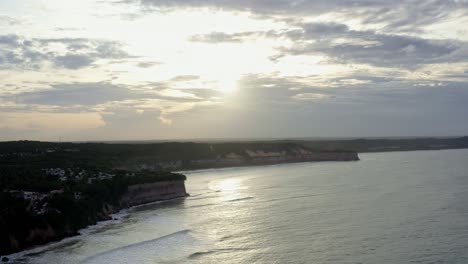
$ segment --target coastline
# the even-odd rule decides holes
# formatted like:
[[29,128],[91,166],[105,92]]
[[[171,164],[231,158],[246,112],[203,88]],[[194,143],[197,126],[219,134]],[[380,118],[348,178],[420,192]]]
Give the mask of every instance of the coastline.
[[[19,251],[0,256],[11,259],[15,259],[26,254],[35,253],[45,250],[49,247],[73,241],[73,238],[88,234],[109,224],[117,223],[121,217],[117,216],[131,209],[140,206],[188,197],[189,195],[186,191],[184,181],[179,181],[167,182],[163,181],[161,182],[149,183],[130,186],[125,194],[120,199],[119,205],[112,205],[108,204],[104,206],[99,218],[95,224],[91,224],[85,227],[60,237],[56,237],[45,239],[46,243],[41,243],[23,248]],[[195,168],[183,171],[188,173],[207,170],[211,170],[261,166],[270,166],[303,163],[351,161],[356,161],[360,159],[357,154],[350,156],[352,159],[340,160],[324,160],[320,161],[314,160],[313,161],[301,159],[300,160],[294,159],[271,162],[263,162],[235,164],[230,166],[215,166],[208,168]]]
[[[40,228],[28,227],[26,226],[24,230],[28,235],[25,240],[17,240],[16,233],[10,231],[5,235],[9,236],[10,244],[4,249],[4,253],[0,257],[14,256],[17,252],[22,252],[26,250],[33,249],[39,246],[60,242],[67,238],[79,236],[83,231],[91,227],[97,226],[104,222],[111,221],[123,211],[133,207],[158,202],[162,202],[179,198],[183,198],[189,196],[185,188],[185,180],[178,180],[176,181],[164,181],[141,184],[130,185],[127,190],[120,198],[117,204],[108,201],[103,203],[101,210],[95,213],[95,220],[89,221],[87,225],[75,230],[70,228],[64,233],[57,233],[57,223],[51,222],[44,222],[45,227]],[[138,192],[137,198],[133,193]]]
[[251,158],[237,158],[232,160],[228,159],[197,160],[192,161],[190,165],[186,167],[172,170],[175,172],[182,173],[188,171],[193,171],[217,169],[232,168],[244,167],[261,166],[275,165],[295,163],[324,162],[337,162],[360,161],[359,153],[350,151],[345,151],[341,152],[317,152],[304,155],[293,155],[271,156],[267,156]]
[[44,244],[36,245],[32,247],[27,248],[17,252],[11,253],[7,255],[1,255],[0,260],[5,257],[9,259],[8,263],[12,261],[17,260],[25,256],[32,254],[37,254],[59,247],[64,246],[70,243],[78,242],[79,238],[102,231],[106,227],[122,223],[125,218],[128,217],[132,210],[138,209],[138,208],[150,205],[163,203],[177,200],[184,199],[189,196],[188,192],[185,196],[182,196],[166,199],[135,205],[125,208],[123,208],[109,215],[111,218],[107,220],[102,220],[93,225],[90,225],[79,230],[73,235],[67,236],[61,239],[48,242]]
[[[260,167],[281,166],[285,166],[299,164],[319,163],[323,163],[344,162],[342,161],[337,161],[331,160],[329,161],[303,161],[289,162],[285,162],[270,164],[262,164],[242,165],[234,166],[218,167],[208,168],[194,169],[190,169],[174,171],[174,173],[180,173],[185,175],[189,175],[193,173],[199,173],[217,171],[225,171],[237,169],[241,169],[245,168],[246,169],[254,167]],[[361,157],[359,160],[355,160],[345,161],[348,162],[354,162],[361,161]],[[362,153],[365,154],[367,153]]]
[[[169,199],[156,201],[155,201],[120,209],[118,212],[111,214],[112,220],[107,220],[99,221],[96,225],[92,225],[79,230],[77,235],[69,236],[60,240],[50,242],[46,244],[40,245],[7,255],[2,255],[2,257],[8,257],[11,262],[29,254],[36,254],[53,249],[73,242],[81,237],[100,232],[104,228],[111,225],[122,223],[122,220],[126,217],[136,208],[143,207],[149,205],[167,202],[185,198],[186,196]],[[240,167],[233,167],[217,168],[198,170],[189,170],[183,172],[188,174],[193,173],[199,173],[220,170],[226,170],[244,168],[250,168],[254,166],[246,166]],[[283,163],[257,166],[260,167],[268,167],[299,164],[315,163],[317,162],[299,162],[295,163]],[[419,150],[415,151],[393,151],[390,153],[421,152],[437,152],[434,150]],[[383,154],[388,152],[373,152],[371,153],[361,153],[364,154]],[[452,151],[461,150],[459,149],[442,149],[440,150]],[[365,156],[361,160],[366,161]]]

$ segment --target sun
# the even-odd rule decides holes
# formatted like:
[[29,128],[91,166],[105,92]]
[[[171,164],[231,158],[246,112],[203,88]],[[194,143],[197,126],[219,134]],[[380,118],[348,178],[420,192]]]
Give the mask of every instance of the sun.
[[223,93],[228,94],[234,93],[238,88],[238,79],[234,78],[224,78],[219,80],[215,83],[217,83],[216,88]]

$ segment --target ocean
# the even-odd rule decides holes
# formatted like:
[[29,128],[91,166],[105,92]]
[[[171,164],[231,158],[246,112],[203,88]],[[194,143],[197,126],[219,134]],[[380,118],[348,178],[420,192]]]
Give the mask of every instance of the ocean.
[[86,230],[83,235],[19,254],[13,263],[81,263],[85,264],[158,263],[392,263],[468,263],[468,150],[427,151],[374,153],[360,154],[361,162],[327,162],[287,164],[268,166],[233,168],[187,172],[186,187],[191,196],[187,198],[141,206],[124,211],[117,219]]

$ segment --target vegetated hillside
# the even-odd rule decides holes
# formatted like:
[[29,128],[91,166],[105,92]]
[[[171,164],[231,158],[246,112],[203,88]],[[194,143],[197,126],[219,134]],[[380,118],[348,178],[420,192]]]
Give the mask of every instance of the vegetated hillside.
[[[0,166],[23,165],[30,167],[52,168],[57,167],[67,168],[80,167],[97,170],[104,168],[146,169],[146,165],[150,164],[149,169],[161,168],[173,170],[182,169],[218,167],[234,165],[249,165],[256,153],[270,153],[271,161],[264,164],[275,162],[273,158],[276,154],[289,157],[289,161],[277,159],[277,163],[286,162],[292,162],[299,153],[308,152],[317,154],[308,158],[300,157],[297,161],[331,160],[335,159],[327,152],[338,153],[396,151],[468,148],[468,136],[458,138],[423,138],[401,139],[364,139],[342,140],[288,140],[244,142],[206,142],[202,143],[190,142],[138,143],[57,143],[30,141],[0,142]],[[343,158],[336,155],[336,160],[343,160]],[[235,161],[235,156],[242,160]],[[328,155],[328,159],[322,159]],[[351,155],[348,160],[352,159]]]
[[177,161],[181,163],[180,168],[186,168],[191,161],[198,160],[212,160],[225,157],[233,153],[249,159],[248,151],[271,153],[281,153],[284,155],[293,155],[299,151],[304,150],[309,151],[306,147],[293,143],[267,142],[207,143],[194,143],[188,142],[184,143],[176,142],[141,144],[127,144],[85,143],[58,143],[27,141],[18,141],[16,142],[4,142],[0,143],[0,166],[8,166],[12,164],[28,164],[29,167],[63,167],[67,168],[71,167],[102,168],[117,167],[123,164],[131,164],[142,163],[150,161],[166,162]]
[[468,148],[468,137],[460,137],[458,138],[423,138],[401,139],[364,139],[342,140],[295,140],[283,141],[286,142],[296,143],[306,147],[314,151],[333,151],[342,150],[346,151],[367,152],[403,151],[420,150],[458,149],[463,148]]
[[[186,178],[185,175],[166,172],[153,172],[145,171],[134,173],[119,171],[98,172],[99,177],[94,177],[95,173],[81,168],[79,174],[68,171],[66,176],[52,175],[48,172],[37,168],[29,168],[16,173],[0,167],[0,179],[2,185],[0,191],[0,254],[9,254],[33,246],[57,240],[77,234],[78,230],[102,220],[109,220],[111,214],[127,206],[186,196],[184,182]],[[134,190],[135,186],[142,188],[149,186],[146,191],[150,194],[145,200],[130,200],[128,196],[129,190]],[[138,192],[144,194],[144,190]]]

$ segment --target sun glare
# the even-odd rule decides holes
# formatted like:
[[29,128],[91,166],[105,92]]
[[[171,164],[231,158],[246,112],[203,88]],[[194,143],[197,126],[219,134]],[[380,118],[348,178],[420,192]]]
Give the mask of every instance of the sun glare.
[[225,191],[234,191],[240,189],[241,185],[241,180],[237,178],[231,178],[223,180],[216,185],[216,189],[224,192]]
[[226,94],[228,94],[232,93],[236,91],[238,87],[238,80],[236,79],[231,79],[227,78],[225,79],[221,79],[217,81],[217,89],[222,92]]

